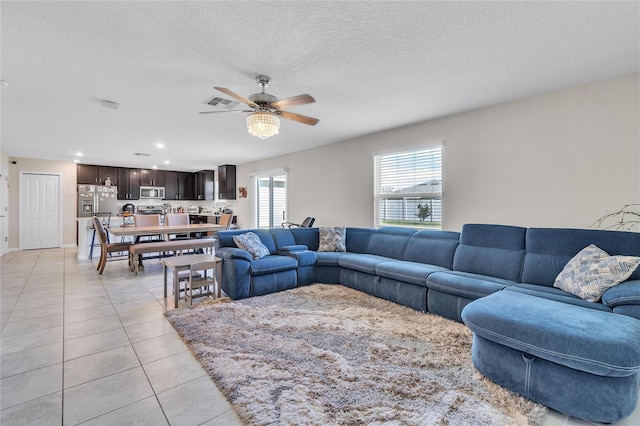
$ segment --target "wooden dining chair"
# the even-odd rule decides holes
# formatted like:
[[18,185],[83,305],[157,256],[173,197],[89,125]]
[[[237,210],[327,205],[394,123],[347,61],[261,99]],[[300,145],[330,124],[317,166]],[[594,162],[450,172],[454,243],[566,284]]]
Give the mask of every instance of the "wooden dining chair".
[[226,226],[226,230],[230,229],[232,225],[232,219],[233,215],[231,214],[221,214],[219,220],[218,224],[224,226]]
[[[136,227],[153,226],[160,226],[161,224],[160,215],[158,214],[144,215],[137,214],[133,215],[134,219],[134,224]],[[146,238],[145,241],[157,241],[163,239],[161,235],[158,234],[154,235],[150,235],[140,236],[136,237],[136,243],[141,242],[142,238]]]
[[[189,218],[189,214],[183,213],[172,213],[165,215],[165,225],[169,226],[174,225],[187,225],[190,223]],[[187,233],[184,234],[173,234],[169,235],[169,240],[182,239],[187,239],[191,236]]]
[[100,257],[97,268],[100,274],[102,274],[110,253],[121,252],[128,254],[129,246],[133,243],[129,242],[123,242],[109,243],[107,239],[107,235],[99,217],[92,217],[94,227],[98,236],[100,243]]

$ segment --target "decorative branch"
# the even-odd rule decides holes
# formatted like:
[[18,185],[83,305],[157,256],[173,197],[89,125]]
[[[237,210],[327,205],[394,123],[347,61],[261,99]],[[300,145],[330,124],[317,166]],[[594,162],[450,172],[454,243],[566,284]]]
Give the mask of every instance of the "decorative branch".
[[629,204],[624,206],[618,211],[600,217],[591,227],[607,230],[613,230],[636,231],[636,229],[640,232],[640,204]]

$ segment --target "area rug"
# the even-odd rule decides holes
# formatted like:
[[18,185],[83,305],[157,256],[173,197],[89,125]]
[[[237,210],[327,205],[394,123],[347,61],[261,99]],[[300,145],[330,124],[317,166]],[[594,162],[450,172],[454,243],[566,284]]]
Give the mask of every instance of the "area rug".
[[250,425],[354,425],[387,424],[430,425],[540,425],[547,409],[491,382],[475,370],[471,361],[472,334],[464,325],[430,314],[423,313],[338,285],[317,284],[287,291],[238,301],[205,302],[192,308],[169,311],[166,315],[196,357],[231,403],[241,420]]

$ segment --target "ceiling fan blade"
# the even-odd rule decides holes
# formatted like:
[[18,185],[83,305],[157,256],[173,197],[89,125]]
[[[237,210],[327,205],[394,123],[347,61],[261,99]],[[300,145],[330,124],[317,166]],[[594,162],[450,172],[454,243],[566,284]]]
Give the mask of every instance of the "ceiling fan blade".
[[271,103],[271,106],[279,109],[283,109],[291,106],[308,104],[310,103],[314,103],[315,99],[311,96],[307,94],[300,95],[288,98]]
[[312,126],[318,123],[319,119],[285,111],[278,111],[277,114],[283,118],[295,121]]
[[220,113],[227,113],[246,112],[253,112],[253,110],[224,110],[220,111],[209,111],[199,112],[199,114],[203,114]]
[[233,92],[228,89],[220,87],[214,87],[214,89],[226,94],[247,105],[257,108],[259,106],[258,105],[251,101]]

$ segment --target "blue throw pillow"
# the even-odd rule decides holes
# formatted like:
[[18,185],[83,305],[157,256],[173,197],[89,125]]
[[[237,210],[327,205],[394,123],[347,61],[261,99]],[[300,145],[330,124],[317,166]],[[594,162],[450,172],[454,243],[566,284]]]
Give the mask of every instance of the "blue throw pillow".
[[233,240],[238,247],[243,249],[247,251],[252,255],[253,259],[259,259],[266,256],[270,254],[269,249],[262,243],[260,239],[256,234],[251,232],[249,232],[239,235],[233,236]]

